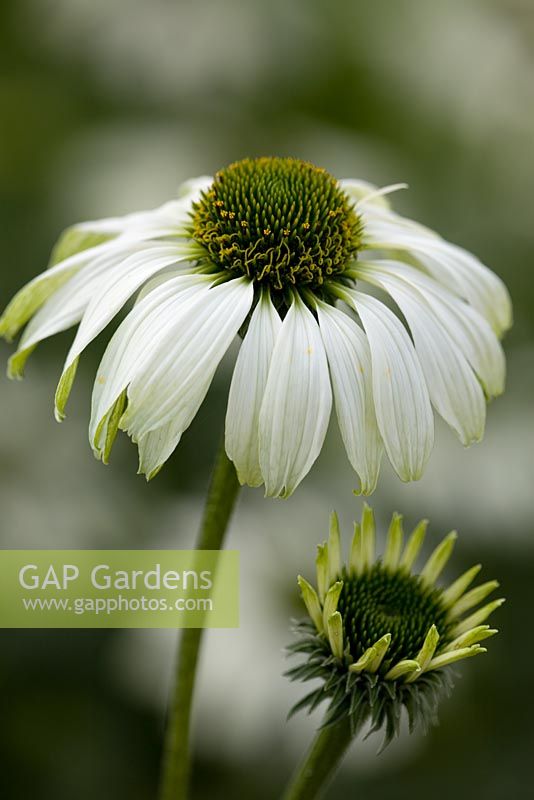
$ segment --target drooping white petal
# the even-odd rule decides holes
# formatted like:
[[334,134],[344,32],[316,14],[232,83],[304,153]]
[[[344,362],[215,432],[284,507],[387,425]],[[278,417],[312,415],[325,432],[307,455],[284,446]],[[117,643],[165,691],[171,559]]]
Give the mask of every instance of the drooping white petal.
[[334,396],[338,422],[349,460],[360,477],[362,494],[369,494],[373,492],[377,482],[383,450],[382,442],[377,424],[372,391],[372,381],[371,358],[368,341],[360,326],[346,314],[339,310],[321,302],[317,308],[320,327],[328,361]]
[[82,222],[77,225],[80,230],[117,237],[121,235],[130,234],[141,231],[145,232],[151,232],[155,227],[162,228],[165,222],[165,228],[168,228],[168,221],[165,211],[167,204],[161,208],[162,214],[158,214],[159,209],[154,209],[147,211],[138,211],[120,216],[104,218]]
[[[193,182],[186,188],[181,198],[166,203],[158,209],[112,218],[81,223],[67,230],[55,251],[62,252],[62,242],[67,238],[72,252],[71,239],[75,236],[75,247],[80,241],[79,251],[61,261],[25,286],[13,299],[0,319],[0,335],[11,340],[43,304],[70,281],[85,265],[90,271],[99,269],[108,256],[112,264],[114,255],[123,253],[124,257],[135,250],[136,244],[162,237],[173,237],[174,242],[184,242],[180,246],[190,250],[192,257],[199,257],[199,247],[187,240],[192,204],[198,198],[200,191],[209,185],[209,179],[204,178]],[[76,295],[67,290],[58,297],[56,301],[42,310],[31,323],[17,352],[11,360],[11,373],[18,376],[22,373],[25,361],[37,342],[78,322],[85,297],[83,287],[74,282],[72,290],[79,294],[80,302],[77,310],[71,306]],[[110,237],[110,240],[83,249],[83,240]]]
[[427,235],[425,231],[409,230],[394,223],[377,224],[373,229],[372,223],[367,227],[366,235],[369,245],[378,249],[404,251],[419,262],[435,279],[459,296],[465,299],[489,321],[499,337],[512,325],[512,311],[509,293],[500,278],[483,264],[473,255],[464,249],[448,242],[436,235]]
[[79,252],[61,261],[35,278],[23,287],[11,301],[0,318],[0,335],[11,340],[33,315],[48,299],[52,294],[58,290],[90,260],[97,257],[109,247],[109,243],[105,242]]
[[191,275],[171,278],[155,288],[140,301],[133,308],[119,327],[108,345],[98,370],[93,390],[91,419],[89,433],[91,444],[97,456],[102,455],[109,415],[121,395],[138,372],[151,360],[153,352],[166,332],[168,324],[179,312],[183,303],[194,303],[196,298],[207,293],[210,279],[206,276],[198,276]]
[[247,332],[239,352],[234,371],[230,388],[226,418],[225,435],[226,452],[235,465],[240,482],[252,486],[260,486],[263,482],[259,461],[259,417],[274,345],[282,324],[279,316],[270,299],[268,292],[263,292],[251,318]]
[[253,298],[253,283],[245,278],[238,278],[210,289],[194,302],[185,304],[179,313],[167,322],[165,333],[152,355],[151,363],[145,364],[129,386],[128,393],[129,404],[120,426],[136,441],[170,422],[175,421],[174,431],[186,429],[195,415],[206,394],[216,369],[249,312]]
[[26,328],[19,344],[18,353],[35,345],[39,342],[80,322],[84,312],[98,287],[113,267],[143,247],[139,243],[120,244],[116,241],[106,245],[98,257],[90,260],[66,283],[53,294],[35,315]]
[[326,356],[317,322],[300,298],[296,296],[284,320],[273,351],[265,393],[260,413],[260,463],[267,495],[285,497],[289,496],[307,473],[319,454],[325,437],[331,410],[332,397]]
[[143,285],[136,297],[136,305],[140,302],[156,288],[176,277],[193,277],[197,276],[202,278],[205,282],[214,282],[216,276],[206,273],[191,271],[184,269],[184,264],[178,264],[176,268],[172,268],[166,269],[154,276]]
[[166,236],[170,236],[182,233],[184,225],[188,223],[193,202],[198,199],[201,191],[208,187],[207,179],[200,179],[199,182],[192,181],[189,188],[185,185],[185,191],[179,198],[168,201],[157,208],[135,212],[120,216],[88,221],[78,224],[77,228],[95,233],[102,233],[114,236],[132,237],[138,240]]
[[[488,322],[474,309],[446,288],[441,286],[432,278],[412,266],[396,261],[379,260],[368,263],[358,262],[357,270],[371,269],[376,276],[400,282],[415,289],[423,296],[436,318],[476,373],[489,397],[498,396],[504,390],[505,374],[505,360],[502,347]],[[371,275],[367,274],[366,280],[371,280]],[[364,277],[363,270],[360,275]]]
[[428,271],[436,278],[463,297],[488,320],[498,336],[502,336],[512,325],[512,308],[509,293],[503,281],[469,252],[448,242],[445,246],[441,245],[434,244],[429,253],[422,248],[416,255]]
[[[88,303],[73,343],[67,356],[59,386],[59,390],[70,368],[90,342],[102,331],[139,287],[155,274],[184,259],[183,248],[174,244],[155,244],[148,247],[144,247],[113,266],[98,282]],[[63,394],[63,406],[69,397],[58,390],[58,394]],[[63,408],[56,408],[58,415],[62,416]]]
[[139,439],[138,443],[139,455],[139,474],[145,475],[147,480],[151,480],[160,470],[163,465],[172,454],[178,445],[184,431],[184,425],[181,417],[177,417],[156,430],[151,431]]
[[381,261],[375,267],[372,262],[358,269],[358,273],[363,279],[375,284],[390,294],[404,315],[411,330],[417,352],[425,377],[432,402],[437,411],[457,433],[462,443],[466,446],[481,439],[484,431],[486,405],[482,389],[471,367],[420,291],[392,272],[386,273],[380,270]]
[[377,243],[391,239],[400,231],[404,233],[440,239],[439,235],[431,229],[414,220],[400,215],[388,207],[371,204],[363,207],[363,213],[365,225],[363,232],[363,243],[368,248],[379,247]]
[[373,393],[378,426],[389,458],[396,472],[403,481],[417,480],[421,475],[433,445],[433,416],[424,374],[412,343],[404,327],[398,319],[384,304],[372,297],[359,292],[346,289],[345,294],[359,315],[368,337],[371,353],[373,381]]
[[505,388],[506,366],[504,351],[495,333],[485,318],[477,311],[466,303],[461,301],[454,302],[455,298],[449,299],[444,302],[436,293],[427,298],[435,313],[439,316],[457,345],[462,351],[481,381],[488,398],[496,397],[502,394]]

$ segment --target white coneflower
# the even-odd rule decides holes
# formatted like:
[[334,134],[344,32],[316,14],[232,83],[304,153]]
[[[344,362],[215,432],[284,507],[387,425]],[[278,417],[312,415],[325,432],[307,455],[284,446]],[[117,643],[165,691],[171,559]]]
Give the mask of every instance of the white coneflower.
[[[169,457],[203,401],[219,362],[239,332],[243,338],[231,385],[226,421],[226,449],[242,483],[265,486],[267,495],[289,496],[307,473],[321,451],[334,398],[340,429],[350,462],[360,477],[363,494],[374,490],[384,449],[402,481],[419,479],[433,445],[433,405],[466,446],[483,436],[486,399],[503,392],[505,365],[499,338],[512,322],[509,296],[502,282],[472,255],[389,209],[384,193],[361,181],[338,181],[314,165],[285,157],[238,161],[214,176],[187,184],[180,198],[155,210],[76,226],[79,236],[96,235],[106,240],[68,256],[26,286],[11,302],[0,321],[0,334],[11,339],[28,322],[17,352],[10,361],[10,375],[21,376],[27,356],[41,340],[79,323],[78,331],[66,360],[56,397],[56,416],[62,418],[80,354],[138,291],[137,301],[109,343],[95,380],[89,438],[97,456],[106,461],[118,429],[125,430],[140,447],[140,471],[151,478]],[[404,321],[374,294],[385,292],[401,311]]]

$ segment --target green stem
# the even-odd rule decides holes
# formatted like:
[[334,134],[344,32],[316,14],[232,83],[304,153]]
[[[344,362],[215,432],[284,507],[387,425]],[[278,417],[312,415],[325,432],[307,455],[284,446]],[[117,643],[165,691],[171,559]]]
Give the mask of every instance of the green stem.
[[305,758],[295,774],[289,786],[283,796],[283,800],[313,800],[322,796],[334,775],[344,756],[352,740],[350,724],[348,719],[320,730],[317,734]]
[[[177,661],[175,677],[175,685],[169,713],[169,718],[165,741],[161,784],[159,800],[186,800],[188,795],[190,768],[190,732],[191,712],[199,653],[204,630],[200,628],[183,629]],[[223,443],[218,452],[205,505],[204,514],[197,545],[197,550],[217,550],[222,548],[224,538],[240,487],[233,464],[227,458]]]

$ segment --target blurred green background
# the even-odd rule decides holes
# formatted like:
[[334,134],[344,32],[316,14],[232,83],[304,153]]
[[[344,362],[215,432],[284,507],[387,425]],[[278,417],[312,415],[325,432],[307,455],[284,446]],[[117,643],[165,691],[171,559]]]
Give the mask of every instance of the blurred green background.
[[[464,664],[455,694],[442,708],[441,725],[426,738],[404,736],[378,759],[376,739],[355,746],[328,797],[487,798],[523,797],[531,784],[533,640],[531,634],[534,549],[532,518],[534,347],[534,205],[534,7],[531,0],[324,0],[151,0],[4,0],[0,6],[0,135],[1,303],[44,266],[58,232],[75,221],[151,207],[173,196],[180,181],[249,155],[291,155],[311,160],[341,177],[358,176],[381,184],[407,180],[411,190],[395,195],[395,206],[475,252],[507,281],[514,299],[516,323],[506,342],[509,365],[508,392],[490,408],[485,442],[466,452],[441,425],[427,473],[417,485],[401,485],[386,465],[373,502],[382,526],[395,508],[411,523],[424,516],[431,518],[430,543],[455,526],[462,535],[448,575],[482,560],[485,578],[498,577],[509,602],[494,620],[502,632],[483,659]],[[296,572],[311,573],[316,543],[324,537],[330,507],[339,509],[347,536],[362,503],[350,493],[356,484],[333,426],[325,451],[307,480],[289,502],[263,500],[261,490],[244,491],[229,540],[242,556],[242,624],[240,630],[211,632],[204,653],[195,722],[195,798],[274,798],[319,722],[306,717],[285,722],[287,709],[303,692],[283,679],[289,618],[300,613],[295,583]],[[0,655],[0,795],[7,800],[147,800],[155,797],[165,705],[176,638],[171,631],[3,631]],[[52,395],[71,336],[72,331],[40,346],[22,386],[0,379],[0,547],[185,547],[193,541],[214,449],[222,428],[230,365],[222,365],[206,404],[163,473],[149,486],[136,476],[136,453],[127,441],[120,442],[108,469],[94,461],[86,440],[90,385],[108,333],[85,356],[65,424],[59,429],[52,417]]]

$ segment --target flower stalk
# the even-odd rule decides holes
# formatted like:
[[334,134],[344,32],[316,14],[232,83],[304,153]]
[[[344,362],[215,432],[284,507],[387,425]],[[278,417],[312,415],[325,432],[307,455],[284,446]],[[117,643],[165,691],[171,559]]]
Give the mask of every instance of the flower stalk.
[[[164,749],[159,800],[186,800],[189,794],[190,760],[191,745],[190,741],[191,717],[197,670],[204,630],[200,628],[183,629],[176,665],[174,689],[170,705]],[[234,466],[227,456],[222,442],[217,455],[206,500],[203,519],[198,537],[197,550],[217,550],[222,548],[229,522],[236,503],[240,486]]]
[[320,729],[302,763],[298,769],[281,800],[313,800],[322,796],[336,772],[352,741],[351,725],[348,719],[343,719],[338,724]]

